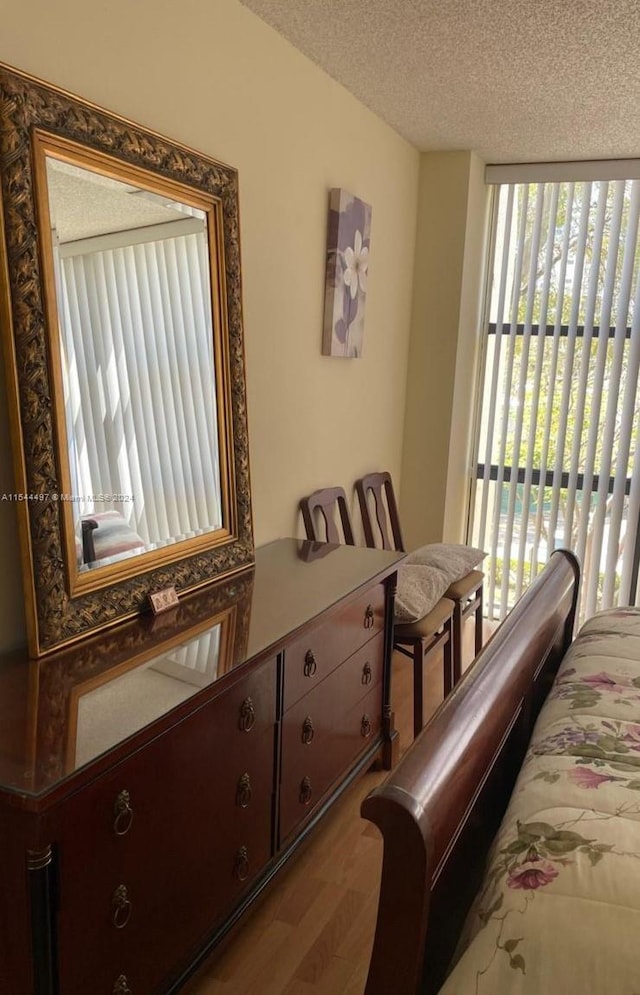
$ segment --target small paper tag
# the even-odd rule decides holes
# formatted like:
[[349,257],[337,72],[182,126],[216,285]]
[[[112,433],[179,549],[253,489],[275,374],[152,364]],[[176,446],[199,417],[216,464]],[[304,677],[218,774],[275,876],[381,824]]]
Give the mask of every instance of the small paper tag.
[[171,609],[179,605],[179,599],[175,587],[172,586],[150,594],[148,595],[153,613],[156,615]]

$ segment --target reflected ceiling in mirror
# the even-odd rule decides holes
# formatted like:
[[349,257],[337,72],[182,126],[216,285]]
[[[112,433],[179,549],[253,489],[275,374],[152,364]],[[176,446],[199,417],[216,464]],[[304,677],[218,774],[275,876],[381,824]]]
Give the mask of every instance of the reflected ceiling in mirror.
[[29,77],[0,66],[0,168],[4,229],[2,269],[9,293],[0,296],[1,317],[9,381],[18,502],[24,562],[30,649],[36,656],[144,609],[149,593],[174,585],[179,593],[253,564],[242,322],[237,177],[235,170]]

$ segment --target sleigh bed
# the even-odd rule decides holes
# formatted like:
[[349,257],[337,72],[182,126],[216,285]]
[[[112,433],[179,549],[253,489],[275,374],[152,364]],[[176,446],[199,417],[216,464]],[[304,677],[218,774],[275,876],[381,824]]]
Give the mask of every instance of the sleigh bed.
[[635,995],[640,991],[640,957],[636,943],[640,928],[640,610],[623,608],[603,612],[588,621],[572,644],[579,569],[572,555],[560,550],[521,599],[386,782],[363,802],[363,814],[380,828],[385,842],[377,929],[365,995],[544,995],[581,993]]

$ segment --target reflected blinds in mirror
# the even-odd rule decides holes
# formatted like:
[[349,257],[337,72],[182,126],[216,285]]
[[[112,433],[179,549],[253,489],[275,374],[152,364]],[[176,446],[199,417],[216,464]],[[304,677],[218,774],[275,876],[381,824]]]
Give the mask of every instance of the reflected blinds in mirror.
[[[204,235],[200,233],[87,252],[88,242],[108,243],[109,237],[83,241],[82,253],[62,252],[59,264],[62,346],[66,359],[65,403],[69,438],[73,443],[71,470],[78,501],[77,514],[85,515],[115,507],[146,545],[221,524],[220,494],[215,396],[211,373],[213,366],[208,262]],[[96,495],[119,495],[124,500],[104,503],[90,499]]]

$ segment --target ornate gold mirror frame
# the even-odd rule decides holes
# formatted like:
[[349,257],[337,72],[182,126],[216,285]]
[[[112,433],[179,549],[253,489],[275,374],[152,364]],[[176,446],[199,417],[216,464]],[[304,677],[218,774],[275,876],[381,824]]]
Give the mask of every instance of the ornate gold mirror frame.
[[[254,558],[251,513],[242,316],[237,171],[31,77],[0,65],[0,229],[0,315],[6,364],[16,483],[16,499],[20,532],[30,652],[36,657],[146,609],[148,594],[172,586],[180,593],[250,566]],[[104,561],[95,569],[79,569],[74,554],[74,524],[69,503],[56,499],[72,490],[64,410],[56,293],[47,200],[46,156],[71,164],[81,163],[107,177],[138,184],[154,196],[163,195],[200,210],[207,224],[222,524],[142,549],[136,555]]]

